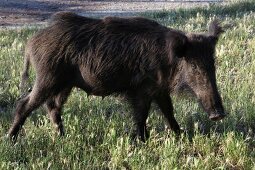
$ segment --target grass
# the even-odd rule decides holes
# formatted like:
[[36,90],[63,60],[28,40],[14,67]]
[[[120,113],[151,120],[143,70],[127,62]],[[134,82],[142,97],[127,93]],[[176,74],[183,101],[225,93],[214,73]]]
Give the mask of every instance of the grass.
[[120,98],[108,97],[104,99],[93,97],[87,98],[84,92],[74,89],[63,111],[63,116],[66,133],[64,137],[60,138],[55,134],[54,129],[43,109],[37,110],[27,121],[15,146],[4,138],[12,120],[12,111],[20,94],[18,88],[23,61],[24,45],[28,38],[35,33],[37,29],[26,28],[10,30],[0,29],[0,154],[0,169],[254,169],[255,165],[255,93],[254,89],[255,69],[255,4],[251,1],[232,3],[224,7],[213,5],[206,8],[197,8],[149,13],[144,13],[145,17],[152,18],[167,26],[189,32],[205,32],[209,21],[219,17],[223,24],[229,27],[220,39],[217,48],[217,75],[218,85],[222,95],[225,108],[230,115],[221,122],[211,122],[193,99],[189,99],[174,97],[175,115],[181,126],[187,131],[187,135],[183,135],[178,141],[171,132],[165,129],[165,124],[156,106],[152,107],[148,123],[151,136],[147,142],[132,144],[128,133],[133,125],[129,113],[130,109]]

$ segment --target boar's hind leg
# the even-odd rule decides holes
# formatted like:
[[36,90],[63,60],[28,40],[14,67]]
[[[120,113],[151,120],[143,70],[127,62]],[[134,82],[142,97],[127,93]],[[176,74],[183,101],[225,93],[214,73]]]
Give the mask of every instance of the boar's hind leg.
[[181,133],[180,132],[180,128],[173,114],[173,107],[171,99],[169,95],[168,96],[168,92],[163,92],[165,93],[162,93],[156,97],[156,102],[158,105],[164,116],[167,120],[171,129],[177,134]]
[[40,86],[40,84],[44,84],[42,83],[37,81],[34,86],[31,92],[31,93],[17,102],[17,104],[14,113],[15,114],[14,121],[11,128],[9,130],[8,134],[11,139],[15,141],[18,133],[24,123],[26,119],[32,111],[39,107],[42,103],[44,103],[47,98],[49,97],[49,93],[48,93],[50,90],[51,89]]
[[133,108],[133,117],[135,125],[135,133],[133,137],[134,137],[138,136],[144,143],[149,136],[149,134],[146,128],[146,120],[148,116],[149,108],[150,110],[151,100],[147,98],[149,97],[144,95],[140,96],[138,95],[134,97],[131,97],[131,104]]
[[64,135],[64,130],[61,117],[61,112],[63,104],[64,104],[68,97],[71,91],[71,88],[66,88],[57,95],[52,98],[47,100],[45,104],[46,108],[47,111],[53,124],[55,125],[57,131],[61,136]]

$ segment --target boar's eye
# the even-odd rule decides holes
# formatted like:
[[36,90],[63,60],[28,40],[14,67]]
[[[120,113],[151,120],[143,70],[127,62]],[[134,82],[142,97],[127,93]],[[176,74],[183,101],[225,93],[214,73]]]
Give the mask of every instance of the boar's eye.
[[192,69],[196,69],[197,67],[197,66],[193,61],[191,64]]

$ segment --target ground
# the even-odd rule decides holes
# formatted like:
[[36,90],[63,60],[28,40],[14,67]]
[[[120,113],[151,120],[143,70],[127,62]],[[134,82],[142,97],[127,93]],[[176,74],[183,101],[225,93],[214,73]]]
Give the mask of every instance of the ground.
[[139,15],[139,13],[147,11],[153,11],[173,9],[182,7],[183,8],[188,8],[196,6],[208,6],[211,2],[206,1],[198,2],[187,2],[159,1],[158,0],[152,1],[144,1],[140,0],[132,1],[103,1],[105,0],[97,1],[90,1],[68,0],[35,0],[31,1],[27,0],[0,0],[0,27],[13,26],[18,26],[32,24],[44,24],[50,16],[52,14],[59,11],[72,11],[81,14],[85,16],[97,17],[101,17],[109,15],[116,16],[130,16]]

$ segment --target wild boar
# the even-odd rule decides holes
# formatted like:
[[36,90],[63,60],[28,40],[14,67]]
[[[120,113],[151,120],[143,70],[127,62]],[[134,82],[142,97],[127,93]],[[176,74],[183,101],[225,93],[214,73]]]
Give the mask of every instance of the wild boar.
[[109,17],[102,19],[94,19],[81,16],[68,12],[61,12],[54,15],[48,27],[41,30],[28,41],[25,52],[24,71],[22,75],[22,85],[28,77],[28,72],[30,64],[34,67],[36,74],[36,79],[31,92],[27,95],[18,101],[15,111],[15,116],[13,124],[8,133],[11,138],[16,139],[18,132],[31,112],[40,106],[45,104],[52,121],[56,126],[59,133],[63,135],[63,127],[61,117],[61,110],[71,91],[75,87],[82,89],[89,95],[106,96],[113,94],[119,94],[125,96],[132,106],[135,129],[135,134],[144,142],[148,137],[148,133],[146,129],[146,121],[152,101],[158,105],[169,124],[170,127],[175,133],[180,134],[180,128],[173,114],[173,108],[170,93],[179,89],[188,88],[201,103],[205,111],[209,114],[209,118],[213,120],[221,120],[225,115],[221,98],[217,89],[215,70],[215,50],[218,39],[223,30],[217,21],[214,21],[210,24],[208,33],[199,34],[191,33],[187,33],[163,26],[152,20],[140,17],[127,18]]

